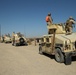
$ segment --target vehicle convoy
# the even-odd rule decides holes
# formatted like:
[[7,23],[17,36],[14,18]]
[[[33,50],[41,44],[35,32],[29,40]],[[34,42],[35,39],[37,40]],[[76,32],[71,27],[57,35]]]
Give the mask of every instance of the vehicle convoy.
[[13,35],[12,38],[12,45],[15,46],[23,45],[27,45],[26,39],[21,33],[17,33]]
[[51,55],[55,55],[55,60],[60,63],[65,63],[67,65],[71,64],[71,60],[72,62],[71,58],[72,56],[76,56],[76,33],[74,32],[70,34],[66,34],[65,30],[63,25],[57,24],[52,24],[54,25],[47,26],[49,33],[48,35],[44,35],[41,40],[41,43],[39,45],[39,53],[41,54],[46,53]]

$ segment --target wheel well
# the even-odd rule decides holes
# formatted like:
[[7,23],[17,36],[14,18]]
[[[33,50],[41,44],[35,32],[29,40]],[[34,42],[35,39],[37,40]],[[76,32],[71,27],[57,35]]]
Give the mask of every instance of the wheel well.
[[55,49],[59,48],[61,51],[61,48],[59,47],[55,47]]
[[64,55],[66,53],[63,52],[61,47],[55,47],[55,49],[59,48],[63,54]]

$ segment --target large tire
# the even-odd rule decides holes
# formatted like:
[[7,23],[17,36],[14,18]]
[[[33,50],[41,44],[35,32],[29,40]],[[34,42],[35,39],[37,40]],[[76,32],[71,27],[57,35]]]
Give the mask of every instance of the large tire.
[[55,51],[55,60],[60,63],[63,63],[64,61],[64,57],[63,53],[62,53],[60,48],[56,48]]
[[43,54],[42,49],[43,48],[39,47],[39,54],[43,55],[41,54]]
[[65,65],[70,65],[72,60],[71,61],[72,53],[66,53],[65,56]]
[[22,45],[24,43],[24,39],[22,38],[19,39],[19,40]]

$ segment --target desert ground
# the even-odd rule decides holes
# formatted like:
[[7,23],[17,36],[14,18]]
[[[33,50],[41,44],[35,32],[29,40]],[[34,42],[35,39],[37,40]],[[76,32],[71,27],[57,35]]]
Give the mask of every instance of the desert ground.
[[76,59],[75,59],[76,57],[73,57],[72,60],[72,64],[70,65],[66,65],[63,63],[61,63],[61,64],[55,61],[54,56],[46,55],[47,54],[41,55],[39,54],[38,47],[39,49],[38,44],[36,47],[34,44],[26,46],[20,46],[16,47],[11,45],[13,44],[10,44],[0,43],[0,75],[76,75]]

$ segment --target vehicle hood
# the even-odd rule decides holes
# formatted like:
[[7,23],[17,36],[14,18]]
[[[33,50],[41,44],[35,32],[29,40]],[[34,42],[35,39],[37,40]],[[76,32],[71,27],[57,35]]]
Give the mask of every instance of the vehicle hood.
[[70,40],[71,42],[75,42],[76,40],[76,33],[73,33],[69,35],[63,34],[56,34],[56,38],[60,39],[61,40],[65,40],[63,41]]

